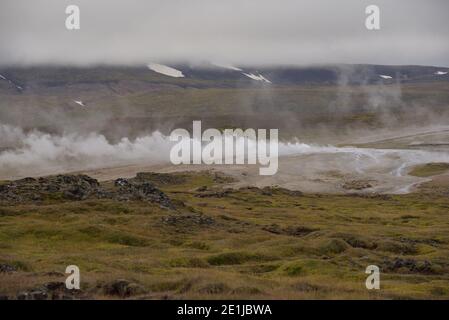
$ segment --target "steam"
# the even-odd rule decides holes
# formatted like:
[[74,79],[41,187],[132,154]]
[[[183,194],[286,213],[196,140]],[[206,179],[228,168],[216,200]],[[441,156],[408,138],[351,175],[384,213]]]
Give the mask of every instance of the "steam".
[[[72,134],[53,135],[35,130],[27,133],[19,128],[8,125],[0,125],[0,134],[2,141],[0,156],[0,177],[17,178],[29,175],[45,175],[57,173],[111,167],[120,165],[139,164],[168,164],[170,151],[175,142],[170,141],[168,136],[163,135],[158,131],[132,139],[124,137],[113,143],[104,136],[96,133],[82,134]],[[279,143],[279,153],[280,157],[303,156],[317,154],[336,154],[334,165],[338,169],[339,163],[350,164],[355,172],[362,175],[368,172],[382,172],[395,177],[400,177],[406,175],[406,169],[413,165],[432,162],[449,162],[449,153],[432,151],[416,150],[371,149],[367,148],[324,146],[302,143],[298,140]],[[249,141],[247,145],[250,149],[256,148],[254,141]],[[283,170],[281,161],[279,170]]]
[[16,175],[21,176],[29,174],[49,174],[54,172],[87,169],[139,162],[154,163],[161,163],[166,161],[171,145],[167,137],[156,131],[150,135],[139,137],[133,140],[122,138],[116,143],[111,143],[102,135],[95,133],[90,133],[86,135],[75,134],[59,135],[53,135],[36,131],[25,133],[22,129],[6,125],[0,125],[0,134],[7,148],[0,153],[0,164],[2,176],[6,171],[11,176]]

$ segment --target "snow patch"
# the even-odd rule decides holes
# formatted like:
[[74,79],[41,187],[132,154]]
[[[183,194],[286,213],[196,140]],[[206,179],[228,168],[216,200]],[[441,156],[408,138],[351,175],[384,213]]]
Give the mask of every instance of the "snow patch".
[[73,99],[74,103],[75,103],[81,106],[86,107],[86,105],[82,102],[84,101],[74,100]]
[[392,77],[387,75],[379,75],[381,78],[386,79],[392,79]]
[[267,79],[262,75],[260,73],[257,75],[256,75],[252,73],[242,73],[246,76],[254,80],[259,81],[263,81],[267,83],[271,83],[271,81]]
[[217,67],[223,68],[235,71],[243,71],[243,70],[237,67],[231,65],[225,64],[213,63],[211,64]]
[[9,79],[8,79],[4,76],[0,74],[0,79],[7,81],[12,85],[16,87],[16,89],[21,90],[19,91],[23,91],[23,87],[22,87],[19,85],[18,85]]
[[433,74],[438,75],[444,75],[448,74],[448,72],[440,71],[438,71]]
[[151,63],[153,64],[148,64],[148,67],[149,69],[158,73],[173,77],[177,78],[181,77],[185,77],[182,72],[178,70],[165,65],[157,64]]

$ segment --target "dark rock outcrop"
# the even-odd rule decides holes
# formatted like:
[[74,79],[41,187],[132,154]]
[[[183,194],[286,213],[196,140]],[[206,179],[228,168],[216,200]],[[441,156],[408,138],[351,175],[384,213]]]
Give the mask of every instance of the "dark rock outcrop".
[[403,271],[413,273],[430,274],[434,274],[435,271],[430,261],[426,260],[422,261],[418,261],[411,259],[396,258],[393,260],[388,260],[384,261],[384,270],[388,272],[398,272]]
[[122,298],[126,298],[137,294],[141,294],[145,292],[144,288],[140,285],[124,279],[118,279],[108,283],[103,286],[103,292],[105,295],[114,296]]
[[162,218],[162,222],[167,225],[174,226],[183,226],[188,227],[195,226],[210,226],[215,224],[215,220],[211,217],[201,214],[181,214],[177,215],[173,214],[174,215],[169,215]]
[[158,203],[162,206],[167,208],[174,209],[174,206],[170,199],[160,190],[155,187],[151,182],[141,182],[140,180],[132,179],[126,179],[120,178],[114,181],[114,186],[119,189],[111,195],[115,199],[123,201],[136,200],[152,202]]
[[9,182],[0,186],[0,201],[16,203],[31,201],[42,201],[46,195],[53,194],[58,194],[62,197],[71,200],[81,200],[85,199],[97,191],[99,187],[98,181],[86,175],[56,175],[58,176],[42,177],[38,179],[30,178],[26,178],[19,180]]
[[17,268],[14,266],[6,264],[0,264],[0,273],[9,273],[17,271]]
[[47,300],[48,296],[47,292],[46,292],[43,290],[31,290],[33,291],[23,292],[22,292],[17,295],[17,299],[20,300]]
[[225,197],[230,194],[231,194],[232,191],[228,189],[222,190],[215,190],[207,191],[207,189],[203,191],[203,192],[195,194],[195,197],[202,198],[221,198]]
[[175,207],[171,200],[160,190],[152,183],[145,180],[142,174],[138,178],[130,179],[120,178],[115,181],[113,190],[103,188],[97,180],[85,175],[60,175],[47,177],[43,177],[38,179],[28,178],[9,182],[0,186],[0,202],[12,204],[27,202],[41,202],[45,199],[63,199],[73,201],[81,201],[89,198],[98,199],[112,199],[120,201],[126,201],[133,200],[157,203],[163,207],[173,209]]
[[134,179],[135,180],[141,182],[150,182],[157,185],[175,185],[185,183],[186,179],[184,176],[177,174],[160,173],[150,172],[139,172]]
[[72,289],[74,290],[67,289],[64,282],[53,281],[45,284],[40,287],[32,289],[28,291],[24,291],[19,293],[16,298],[19,300],[72,300],[88,299],[92,298],[81,290]]
[[301,226],[290,226],[283,228],[276,224],[266,226],[262,227],[262,230],[275,234],[285,235],[299,237],[305,236],[315,231],[317,231],[317,229],[313,229]]

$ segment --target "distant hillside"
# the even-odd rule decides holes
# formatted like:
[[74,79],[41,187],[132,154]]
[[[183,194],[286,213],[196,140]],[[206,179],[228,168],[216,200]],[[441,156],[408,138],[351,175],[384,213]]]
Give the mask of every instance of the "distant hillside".
[[392,66],[370,65],[349,65],[302,67],[287,66],[275,67],[225,67],[204,64],[200,66],[176,65],[170,66],[184,73],[183,78],[174,78],[154,71],[145,66],[139,67],[122,67],[106,66],[86,68],[66,67],[56,67],[52,66],[23,68],[15,67],[0,67],[0,93],[10,90],[19,93],[29,90],[58,88],[73,85],[92,85],[99,84],[111,86],[111,90],[119,83],[131,90],[134,84],[137,90],[140,87],[152,88],[156,85],[172,85],[182,87],[239,87],[252,86],[260,84],[285,85],[331,85],[343,83],[348,84],[368,84],[398,82],[449,81],[449,68],[421,66]]
[[131,137],[158,129],[168,134],[174,128],[191,126],[192,120],[202,120],[205,126],[220,128],[231,127],[282,128],[281,136],[305,136],[304,130],[315,139],[317,134],[332,132],[342,134],[354,127],[367,129],[383,127],[395,127],[399,125],[433,123],[447,119],[445,115],[449,109],[449,68],[410,66],[347,65],[311,67],[267,67],[223,66],[208,64],[197,66],[182,64],[153,67],[156,71],[147,66],[135,67],[101,66],[87,68],[65,67],[0,67],[0,124],[9,124],[29,130],[36,129],[51,133],[72,132],[100,132],[111,138]]

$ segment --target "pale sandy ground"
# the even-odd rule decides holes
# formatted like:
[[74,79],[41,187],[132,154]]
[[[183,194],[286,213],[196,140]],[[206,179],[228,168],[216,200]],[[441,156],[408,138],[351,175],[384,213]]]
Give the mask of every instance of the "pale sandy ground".
[[[254,186],[260,187],[269,186],[277,186],[305,192],[322,193],[351,193],[355,192],[372,193],[389,193],[398,194],[411,192],[421,183],[430,179],[407,176],[408,169],[417,164],[432,162],[449,162],[449,147],[445,144],[449,139],[449,131],[447,126],[436,128],[419,129],[398,135],[379,135],[375,140],[375,135],[363,137],[357,137],[352,141],[345,141],[345,148],[329,147],[317,147],[309,151],[279,157],[279,170],[274,176],[259,176],[259,165],[184,165],[176,166],[169,164],[156,164],[141,163],[85,170],[67,170],[78,173],[85,173],[101,181],[116,179],[120,177],[127,178],[133,177],[138,172],[150,171],[167,173],[172,172],[209,170],[222,172],[234,178],[238,181],[229,185],[233,187]],[[8,176],[0,171],[0,179],[17,178]],[[364,184],[363,188],[351,189],[351,185]],[[355,144],[359,147],[349,147]]]
[[355,161],[352,154],[311,154],[307,155],[300,155],[284,156],[279,159],[279,170],[274,176],[259,176],[259,165],[181,165],[177,166],[169,165],[135,165],[87,171],[82,172],[102,181],[114,179],[121,177],[129,178],[135,176],[136,172],[149,171],[167,173],[174,172],[207,170],[218,171],[235,178],[238,182],[229,185],[233,187],[254,186],[260,187],[269,186],[277,186],[305,192],[322,193],[342,193],[353,192],[357,190],[344,188],[345,182],[361,181],[368,182],[372,187],[357,191],[362,192],[393,193],[406,193],[411,191],[415,185],[429,180],[406,175],[405,172],[396,174],[392,171],[399,169],[398,164],[393,158],[389,164],[386,159],[379,163],[372,161],[363,165],[363,169],[354,170]]
[[434,125],[436,126],[416,127],[409,127],[404,130],[399,128],[397,129],[391,128],[390,130],[386,130],[369,132],[365,132],[362,134],[352,136],[339,142],[343,145],[354,144],[363,144],[390,143],[390,147],[394,145],[400,144],[404,147],[417,141],[436,142],[441,141],[449,142],[447,138],[449,137],[449,126],[445,125]]
[[[402,135],[379,135],[376,140],[374,135],[355,139],[353,144],[362,145],[368,143],[369,148],[342,148],[318,150],[310,153],[281,156],[279,160],[279,170],[274,176],[259,176],[259,165],[182,165],[178,166],[168,165],[132,165],[84,172],[100,180],[109,180],[121,177],[133,177],[136,173],[141,171],[170,172],[211,170],[223,172],[239,181],[229,185],[233,187],[254,186],[260,187],[269,186],[277,186],[305,192],[322,193],[353,193],[351,192],[402,194],[414,191],[418,185],[431,179],[420,178],[407,175],[408,169],[417,164],[431,162],[449,162],[449,148],[445,145],[445,141],[449,141],[449,131],[447,127],[439,127],[423,129],[418,128]],[[358,182],[365,183],[372,186],[358,190],[349,188],[351,184]],[[377,143],[382,149],[373,148]],[[351,145],[349,141],[345,143]]]

